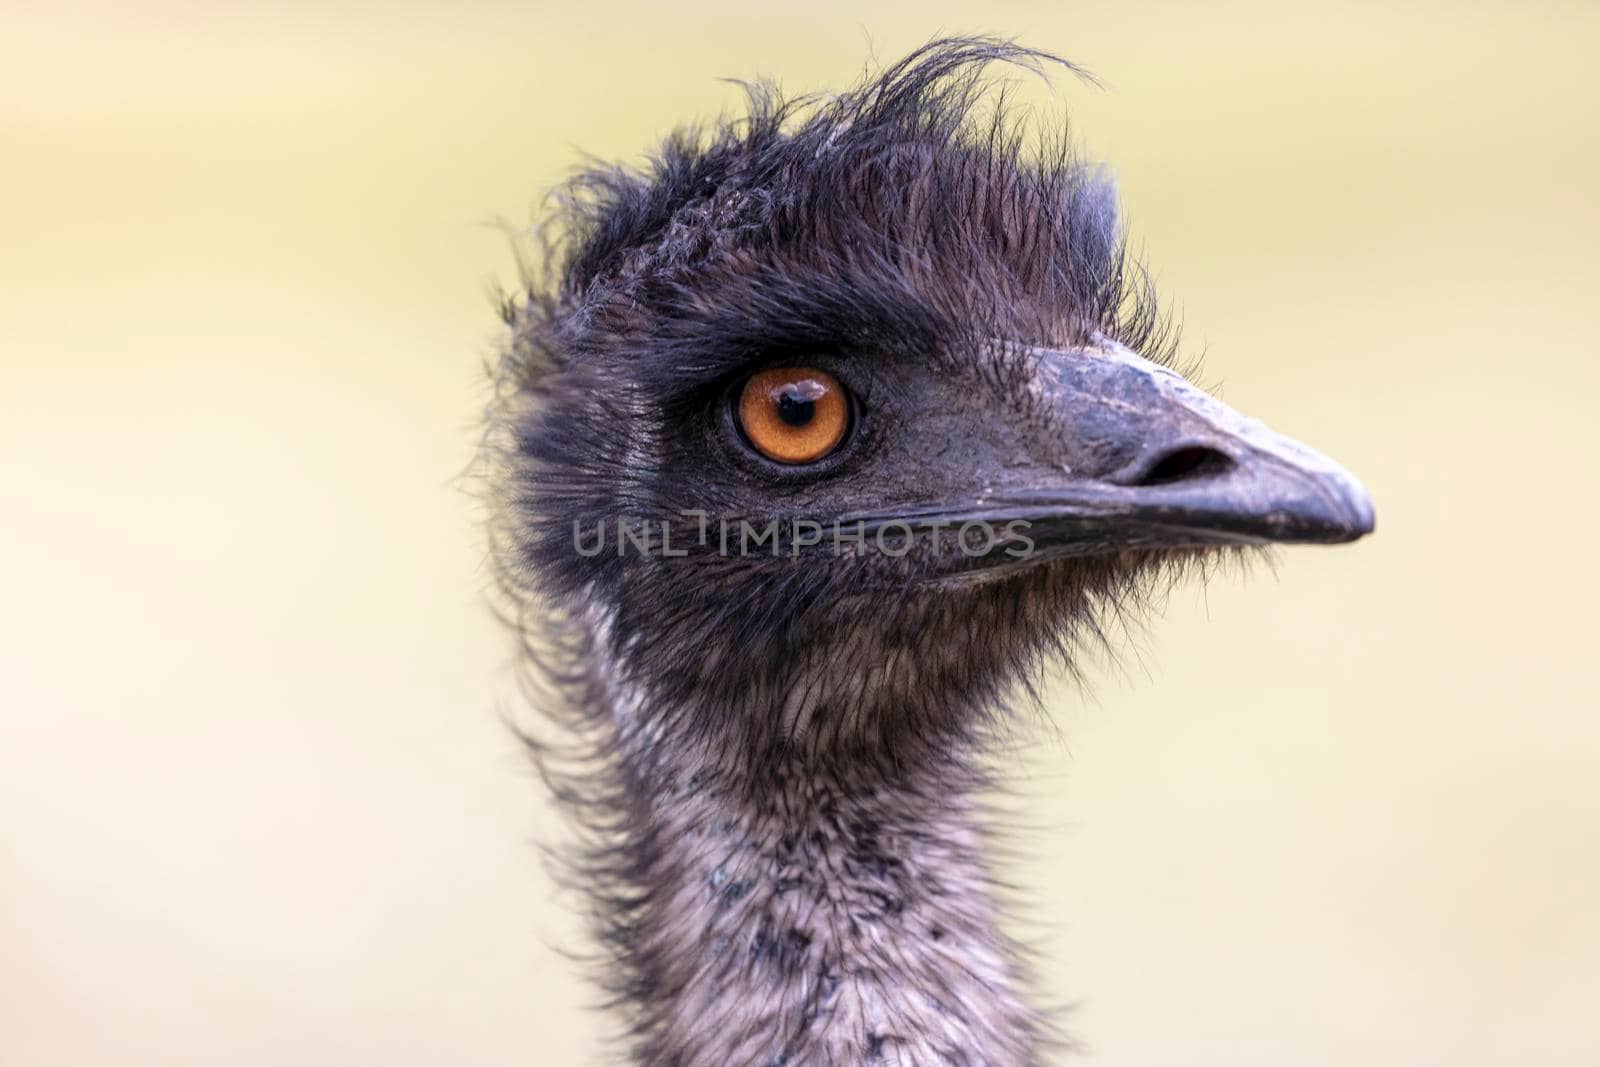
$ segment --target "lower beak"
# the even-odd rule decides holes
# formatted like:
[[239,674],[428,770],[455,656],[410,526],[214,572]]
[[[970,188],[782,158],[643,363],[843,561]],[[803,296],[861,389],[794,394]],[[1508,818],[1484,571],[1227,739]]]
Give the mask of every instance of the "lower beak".
[[1228,543],[1341,543],[1355,540],[1374,530],[1374,510],[1367,492],[1349,472],[1327,457],[1239,413],[1171,371],[1109,341],[1085,350],[1036,350],[1038,382],[1067,438],[1059,474],[1034,471],[1025,484],[1002,489],[1005,504],[1031,514],[1040,543],[1102,541],[1131,546],[1168,546]]

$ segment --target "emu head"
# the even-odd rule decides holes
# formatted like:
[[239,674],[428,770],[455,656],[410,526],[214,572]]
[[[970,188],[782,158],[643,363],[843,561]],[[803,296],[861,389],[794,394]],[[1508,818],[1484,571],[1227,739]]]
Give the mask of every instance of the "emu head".
[[751,752],[872,753],[898,760],[978,728],[1002,695],[1108,608],[1119,609],[1189,563],[1266,542],[1348,542],[1373,528],[1365,492],[1338,465],[1236,413],[1182,378],[1142,274],[1125,255],[1110,182],[1060,143],[1027,152],[1004,108],[984,109],[989,62],[1038,66],[1059,60],[999,41],[957,40],[932,43],[846,95],[788,101],[756,87],[746,118],[669,139],[645,171],[601,166],[567,187],[551,279],[506,307],[515,337],[500,378],[507,401],[513,582],[539,589],[558,617],[582,630],[609,678],[651,696],[653,737],[673,731]]

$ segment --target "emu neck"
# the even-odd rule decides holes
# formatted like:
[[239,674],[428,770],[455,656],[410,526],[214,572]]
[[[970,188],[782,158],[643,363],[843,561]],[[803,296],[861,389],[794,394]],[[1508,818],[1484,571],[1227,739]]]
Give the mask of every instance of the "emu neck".
[[958,763],[888,770],[872,761],[826,758],[794,751],[756,759],[711,752],[628,728],[652,717],[647,698],[632,697],[611,708],[617,735],[631,882],[640,895],[627,906],[622,951],[641,999],[639,1061],[652,1067],[708,1065],[982,1064],[1001,1067],[1036,1063],[1040,1020],[1019,997],[1017,952],[997,928],[980,831],[979,775]]

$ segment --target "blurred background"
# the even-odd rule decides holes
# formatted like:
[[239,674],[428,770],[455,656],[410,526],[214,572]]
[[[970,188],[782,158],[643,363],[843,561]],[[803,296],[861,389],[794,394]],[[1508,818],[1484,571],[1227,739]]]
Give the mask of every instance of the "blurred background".
[[1063,682],[1049,696],[1057,726],[1012,773],[1031,828],[1012,873],[1033,899],[1017,929],[1041,949],[1046,997],[1077,1004],[1073,1027],[1098,1065],[1594,1065],[1600,1053],[1600,703],[1595,689],[1597,465],[1600,11],[1594,4],[809,3],[769,10],[751,3],[9,3],[0,34],[0,765],[0,1061],[9,1064],[584,1064],[597,1061],[602,1024],[560,947],[582,944],[533,847],[561,827],[498,715],[510,705],[509,644],[488,613],[479,510],[458,477],[471,460],[497,323],[486,289],[514,272],[496,217],[522,224],[583,153],[634,159],[673,124],[737,105],[720,76],[771,75],[795,90],[835,86],[943,31],[994,31],[1070,55],[1107,82],[1028,91],[1118,172],[1133,232],[1227,401],[1332,454],[1364,478],[1378,501],[1379,534],[1344,550],[1284,550],[1275,571],[1184,589],[1085,693]]

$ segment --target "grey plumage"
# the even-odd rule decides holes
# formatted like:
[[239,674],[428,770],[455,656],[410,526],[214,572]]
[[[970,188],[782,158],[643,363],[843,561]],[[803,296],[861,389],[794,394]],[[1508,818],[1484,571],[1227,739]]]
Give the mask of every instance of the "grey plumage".
[[[579,830],[568,876],[587,893],[602,954],[595,968],[625,1029],[624,1053],[637,1064],[1034,1064],[1062,1046],[1051,1017],[1027,1004],[1025,953],[1000,930],[983,830],[984,754],[1015,701],[1109,612],[1132,611],[1167,581],[1248,546],[1276,540],[1347,541],[1371,528],[1370,507],[1343,471],[1246,423],[1185,385],[1170,369],[1177,346],[1122,241],[1109,182],[1059,141],[1029,151],[1002,108],[981,118],[988,63],[1066,67],[1059,59],[998,40],[936,41],[843,95],[789,100],[757,85],[746,118],[669,139],[645,171],[599,166],[564,188],[522,292],[504,304],[511,339],[498,373],[489,447],[496,471],[495,560],[527,652],[534,700],[557,728],[529,730],[530,749]],[[750,521],[916,523],[903,555],[870,538],[842,553],[789,538],[773,552],[726,553],[684,537],[685,554],[578,550],[573,533],[622,516],[680,528],[688,511]],[[851,429],[834,451],[806,465],[776,464],[752,447],[731,401],[756,369],[813,366],[851,394]],[[968,555],[954,539],[963,522],[1033,524],[1038,553]]]

